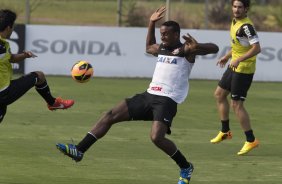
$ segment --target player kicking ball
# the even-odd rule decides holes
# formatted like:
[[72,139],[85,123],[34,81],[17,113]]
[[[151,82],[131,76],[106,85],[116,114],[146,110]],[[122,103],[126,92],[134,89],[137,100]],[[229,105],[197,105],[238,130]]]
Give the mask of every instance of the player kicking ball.
[[52,96],[44,74],[43,72],[39,71],[32,72],[17,79],[11,81],[13,72],[11,63],[17,63],[22,61],[27,58],[31,58],[38,57],[29,51],[25,51],[20,54],[12,54],[10,50],[10,46],[8,41],[5,39],[9,39],[13,31],[16,18],[16,13],[6,9],[0,11],[0,124],[3,120],[7,110],[7,106],[11,104],[17,100],[22,96],[30,89],[35,86],[36,91],[40,94],[47,103],[48,110],[65,109],[70,108],[74,104],[74,100],[65,100],[59,97],[55,98]]

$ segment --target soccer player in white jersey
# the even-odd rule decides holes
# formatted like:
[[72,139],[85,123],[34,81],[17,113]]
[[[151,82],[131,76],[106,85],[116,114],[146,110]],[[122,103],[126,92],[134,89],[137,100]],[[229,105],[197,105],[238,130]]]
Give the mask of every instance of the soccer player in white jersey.
[[162,18],[166,8],[162,6],[151,15],[148,30],[146,44],[146,52],[158,57],[153,77],[148,89],[144,92],[123,100],[104,115],[98,121],[82,140],[77,145],[69,144],[64,144],[58,143],[57,148],[66,155],[70,157],[77,162],[82,160],[84,154],[95,142],[106,134],[113,124],[124,121],[142,120],[147,121],[152,121],[151,138],[152,142],[160,149],[172,158],[178,165],[180,169],[180,176],[178,184],[188,184],[190,180],[194,167],[183,155],[173,142],[165,136],[171,133],[170,128],[172,121],[177,111],[177,104],[182,103],[185,99],[188,93],[189,88],[188,83],[189,75],[194,64],[196,55],[203,55],[218,52],[218,46],[212,43],[199,43],[188,34],[184,36],[185,44],[181,43],[180,38],[180,29],[179,24],[173,21],[168,21],[163,23],[160,28],[161,40],[161,44],[156,44],[155,31],[155,23]]

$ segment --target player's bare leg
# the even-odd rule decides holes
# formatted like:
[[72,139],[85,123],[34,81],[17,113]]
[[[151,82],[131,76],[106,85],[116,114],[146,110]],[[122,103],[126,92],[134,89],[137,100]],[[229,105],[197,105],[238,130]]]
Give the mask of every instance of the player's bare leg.
[[232,100],[231,103],[231,105],[236,115],[236,116],[240,123],[241,127],[244,131],[248,131],[252,129],[251,128],[250,119],[248,114],[245,108],[244,109],[243,101],[236,101]]
[[243,101],[236,101],[232,100],[231,103],[233,109],[236,115],[236,116],[240,123],[241,127],[243,130],[246,136],[246,140],[247,139],[241,150],[236,154],[241,155],[243,155],[247,153],[253,149],[259,146],[259,142],[255,137],[252,130],[249,116],[245,108],[244,109]]
[[106,134],[113,124],[115,124],[115,123],[129,120],[129,116],[128,109],[127,105],[125,101],[122,101],[115,107],[102,116],[94,126],[90,132],[95,135],[98,139],[102,137]]
[[214,95],[216,100],[217,106],[218,111],[220,119],[223,120],[228,120],[229,118],[229,107],[230,107],[227,97],[228,96],[230,92],[225,90],[218,86],[215,91]]
[[70,157],[77,162],[82,160],[84,154],[98,139],[103,137],[109,130],[113,124],[124,121],[129,120],[129,116],[128,109],[127,105],[125,101],[123,101],[120,103],[101,117],[91,130],[79,143],[78,145],[68,144],[63,144],[59,143],[56,145],[58,149],[66,155]]
[[168,129],[167,125],[159,121],[154,121],[152,125],[151,134],[151,139],[154,144],[168,155],[176,162],[180,169],[180,177],[178,183],[179,184],[187,184],[191,180],[191,176],[194,169],[192,163],[189,163],[179,150],[177,148],[175,144],[170,140],[165,137],[166,133]]
[[220,130],[217,136],[210,140],[211,143],[218,143],[226,139],[230,139],[232,138],[232,134],[229,127],[229,107],[230,109],[229,103],[227,97],[228,96],[230,92],[225,90],[218,86],[215,91],[214,95],[216,100],[218,112],[221,120],[222,126],[221,132]]

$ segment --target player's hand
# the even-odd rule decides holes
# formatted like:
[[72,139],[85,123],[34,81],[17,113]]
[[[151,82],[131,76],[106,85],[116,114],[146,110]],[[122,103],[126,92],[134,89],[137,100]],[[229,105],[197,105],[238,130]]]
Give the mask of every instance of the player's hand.
[[225,66],[229,59],[224,56],[222,57],[221,57],[218,61],[216,65],[218,66],[218,65],[222,68]]
[[193,44],[197,44],[198,42],[193,38],[195,37],[192,37],[188,32],[187,34],[182,36],[182,37],[185,41],[185,45],[186,43]]
[[27,58],[34,58],[38,56],[36,55],[30,51],[23,51],[24,56]]
[[151,15],[150,20],[150,21],[155,22],[161,19],[162,18],[163,18],[165,10],[166,12],[166,7],[164,6],[159,8]]
[[230,62],[230,66],[233,70],[237,69],[237,68],[239,65],[240,61],[238,59]]
[[185,53],[190,52],[194,52],[198,43],[188,32],[187,35],[183,35],[182,37],[185,41],[185,45],[184,50],[185,48]]

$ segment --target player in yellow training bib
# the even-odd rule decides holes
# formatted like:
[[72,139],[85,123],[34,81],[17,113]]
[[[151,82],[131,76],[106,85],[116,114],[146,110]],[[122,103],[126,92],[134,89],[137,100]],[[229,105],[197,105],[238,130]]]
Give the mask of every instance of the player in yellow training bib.
[[32,72],[17,79],[12,80],[12,76],[13,72],[11,63],[15,63],[22,62],[24,59],[38,57],[29,51],[24,51],[19,54],[12,54],[10,50],[10,46],[8,41],[5,39],[9,39],[13,31],[16,18],[17,17],[15,13],[9,10],[5,9],[1,9],[0,12],[0,123],[2,122],[6,113],[8,105],[14,102],[27,92],[30,89],[35,86],[36,90],[44,99],[47,103],[48,108],[51,110],[61,109],[65,109],[70,107],[74,104],[74,100],[64,100],[60,98],[55,98],[51,95],[50,90],[43,72],[39,71]]
[[247,15],[250,5],[250,0],[232,0],[232,10],[234,18],[233,18],[230,29],[231,43],[231,50],[216,63],[223,68],[230,58],[230,62],[217,87],[214,94],[217,101],[217,105],[222,125],[222,129],[215,138],[211,139],[210,143],[218,143],[223,140],[232,138],[232,134],[229,127],[229,103],[227,97],[231,92],[231,104],[234,111],[246,136],[246,141],[241,150],[236,154],[240,155],[244,155],[260,144],[255,137],[251,125],[249,116],[244,106],[244,102],[247,96],[247,94],[252,82],[256,67],[256,55],[260,53],[261,49],[257,33],[252,22]]

